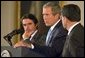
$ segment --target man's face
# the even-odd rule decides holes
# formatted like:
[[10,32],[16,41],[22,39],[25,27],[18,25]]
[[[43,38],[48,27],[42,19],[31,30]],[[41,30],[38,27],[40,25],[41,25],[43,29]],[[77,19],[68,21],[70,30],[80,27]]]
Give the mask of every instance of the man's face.
[[23,25],[24,30],[27,32],[31,32],[36,30],[36,26],[32,20],[28,19],[23,19],[22,23]]
[[52,14],[52,10],[51,7],[45,7],[47,8],[43,8],[43,12],[42,15],[43,13],[43,18],[46,26],[51,26],[55,24],[58,19],[57,16],[57,14],[55,15]]

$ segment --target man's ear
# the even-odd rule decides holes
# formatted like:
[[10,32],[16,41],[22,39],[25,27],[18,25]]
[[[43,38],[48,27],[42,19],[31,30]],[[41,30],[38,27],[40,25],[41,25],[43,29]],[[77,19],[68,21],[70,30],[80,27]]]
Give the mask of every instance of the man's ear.
[[60,14],[56,14],[55,17],[56,19],[60,19]]
[[38,30],[38,24],[35,25]]

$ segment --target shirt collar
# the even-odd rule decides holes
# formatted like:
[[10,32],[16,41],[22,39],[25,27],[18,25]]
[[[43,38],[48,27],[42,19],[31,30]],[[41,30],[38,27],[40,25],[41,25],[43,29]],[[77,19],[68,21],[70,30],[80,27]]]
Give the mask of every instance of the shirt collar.
[[51,31],[53,30],[55,26],[59,23],[60,19],[54,24],[54,25],[50,27]]
[[30,40],[31,41],[33,37],[37,32],[39,30],[35,30],[32,34]]
[[[37,32],[39,30],[35,30],[31,35],[30,40],[31,41],[33,37]],[[25,40],[29,38],[23,38]]]
[[81,22],[78,22],[76,23],[70,27],[68,31],[68,36],[69,34],[74,27]]
[[39,30],[34,31],[34,32],[31,36],[33,37],[37,32]]

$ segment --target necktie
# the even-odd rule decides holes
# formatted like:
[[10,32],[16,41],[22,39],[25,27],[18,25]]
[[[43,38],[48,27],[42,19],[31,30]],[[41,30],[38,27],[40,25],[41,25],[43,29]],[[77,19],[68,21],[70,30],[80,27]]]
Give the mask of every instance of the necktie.
[[46,39],[46,46],[48,46],[51,39],[52,34],[51,31],[53,30],[49,29]]

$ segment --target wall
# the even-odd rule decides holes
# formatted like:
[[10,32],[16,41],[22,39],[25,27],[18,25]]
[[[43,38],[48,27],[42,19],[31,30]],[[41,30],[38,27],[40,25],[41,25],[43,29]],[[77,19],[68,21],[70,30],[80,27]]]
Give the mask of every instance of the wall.
[[3,36],[4,36],[16,28],[17,23],[16,20],[17,22],[16,16],[17,18],[16,11],[16,1],[1,1],[1,46],[8,46],[8,43],[4,40]]

